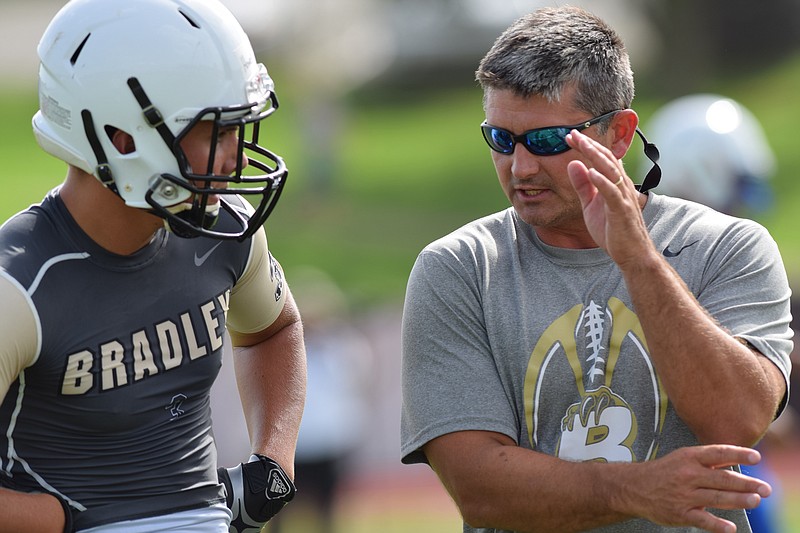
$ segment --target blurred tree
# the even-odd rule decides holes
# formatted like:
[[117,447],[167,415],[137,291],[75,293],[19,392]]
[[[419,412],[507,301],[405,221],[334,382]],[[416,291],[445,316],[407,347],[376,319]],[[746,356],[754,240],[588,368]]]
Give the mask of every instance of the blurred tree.
[[772,0],[768,2],[755,2],[751,0],[652,0],[643,4],[659,33],[660,47],[656,59],[643,75],[645,82],[654,92],[666,97],[707,89],[709,84],[719,77],[734,73],[741,73],[743,69],[755,71],[761,70],[800,51],[800,0]]

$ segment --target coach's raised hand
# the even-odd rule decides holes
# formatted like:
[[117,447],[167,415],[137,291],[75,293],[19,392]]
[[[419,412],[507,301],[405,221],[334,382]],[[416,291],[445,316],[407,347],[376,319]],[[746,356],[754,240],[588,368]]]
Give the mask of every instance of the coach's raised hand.
[[[618,265],[639,261],[646,252],[655,253],[641,213],[645,198],[637,192],[631,180],[626,175],[619,155],[614,152],[615,146],[608,148],[579,131],[572,131],[565,140],[574,150],[582,155],[583,160],[576,159],[570,162],[567,167],[569,178],[580,200],[587,229],[598,246],[604,249]],[[635,120],[635,114],[629,110],[627,115],[620,111],[618,120]],[[630,131],[635,131],[635,125],[631,125]]]

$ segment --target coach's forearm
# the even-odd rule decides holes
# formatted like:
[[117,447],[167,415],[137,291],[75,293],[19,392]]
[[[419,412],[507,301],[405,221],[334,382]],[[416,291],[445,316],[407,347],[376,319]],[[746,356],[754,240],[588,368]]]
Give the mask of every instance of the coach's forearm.
[[625,281],[646,337],[648,348],[659,376],[677,413],[703,443],[726,443],[751,446],[762,436],[773,419],[784,392],[784,381],[778,369],[764,357],[756,353],[730,335],[703,309],[674,270],[654,249],[637,261],[622,267]]
[[[630,517],[608,505],[611,475],[618,466],[591,462],[578,463],[563,460],[524,448],[518,447],[508,436],[482,431],[461,431],[443,435],[425,445],[424,451],[431,465],[458,507],[465,522],[474,527],[483,527],[526,532],[532,531],[570,533],[607,525]],[[607,480],[602,477],[606,473],[610,476]]]

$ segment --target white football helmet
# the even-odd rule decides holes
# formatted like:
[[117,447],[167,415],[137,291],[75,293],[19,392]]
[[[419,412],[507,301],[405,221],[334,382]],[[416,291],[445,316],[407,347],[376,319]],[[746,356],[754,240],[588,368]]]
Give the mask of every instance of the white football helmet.
[[[261,226],[276,204],[288,174],[283,159],[258,144],[260,122],[279,107],[273,83],[264,66],[257,61],[247,35],[232,14],[216,0],[71,0],[54,17],[38,45],[40,109],[32,120],[37,142],[50,154],[93,175],[122,198],[128,206],[150,210],[165,219],[167,227],[184,238],[202,235],[222,239],[245,239]],[[239,164],[232,176],[212,175],[215,146],[212,142],[208,169],[190,169],[179,142],[194,124],[202,120],[213,121],[215,128],[238,126]],[[239,231],[224,233],[212,229],[222,206],[242,224]],[[225,196],[238,193],[253,199],[255,211],[249,218],[234,209]],[[122,130],[133,137],[135,151],[121,154],[109,139],[115,130]],[[245,175],[241,156],[247,156],[250,167]],[[219,202],[209,200],[210,195],[218,195]]]
[[768,181],[774,172],[775,160],[762,128],[752,113],[739,103],[729,98],[713,94],[695,94],[676,99],[659,109],[648,122],[647,130],[654,142],[659,146],[663,176],[658,192],[699,202],[721,211],[740,216],[762,212],[770,206],[772,196]]

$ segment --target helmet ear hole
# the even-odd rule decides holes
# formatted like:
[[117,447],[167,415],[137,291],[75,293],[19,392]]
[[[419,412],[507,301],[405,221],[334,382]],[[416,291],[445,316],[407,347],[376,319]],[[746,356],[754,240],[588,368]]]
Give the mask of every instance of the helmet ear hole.
[[109,139],[120,154],[124,155],[132,153],[136,151],[135,143],[132,136],[123,130],[107,124],[104,128]]

